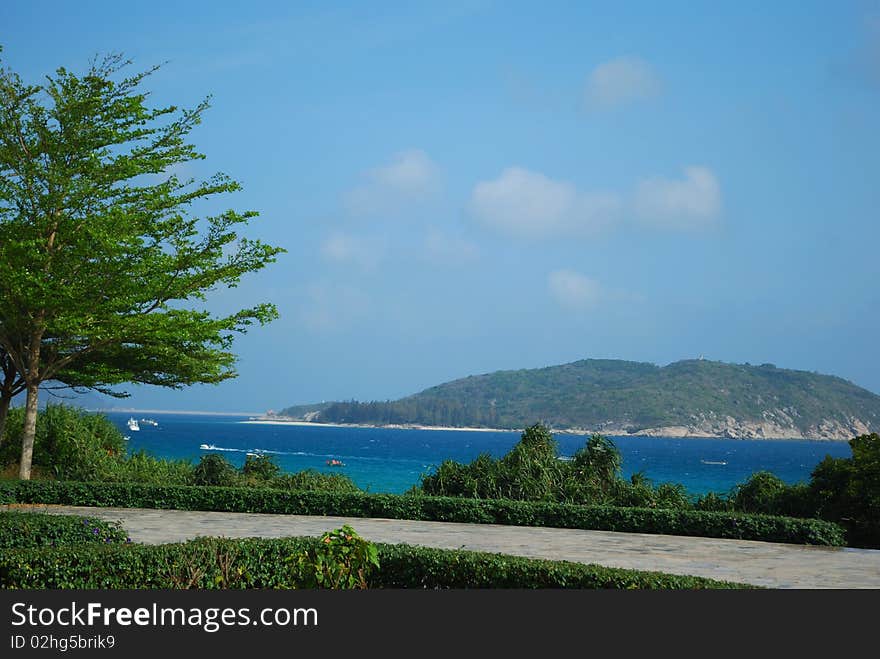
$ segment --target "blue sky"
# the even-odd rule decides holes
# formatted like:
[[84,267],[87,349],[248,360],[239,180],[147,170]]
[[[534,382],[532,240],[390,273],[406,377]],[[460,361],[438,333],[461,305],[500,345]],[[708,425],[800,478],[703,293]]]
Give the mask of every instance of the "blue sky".
[[275,2],[145,3],[32,1],[0,4],[0,36],[5,64],[32,82],[59,66],[82,71],[95,52],[124,52],[140,68],[167,62],[146,84],[156,102],[191,106],[211,94],[212,106],[191,139],[208,158],[187,167],[195,177],[225,171],[245,186],[227,204],[261,212],[245,233],[288,249],[275,265],[210,298],[210,307],[222,313],[263,300],[277,304],[281,319],[236,340],[239,378],[223,384],[175,391],[141,387],[123,404],[143,408],[253,412],[323,399],[393,399],[466,374],[551,365],[586,358],[617,358],[665,364],[685,358],[761,363],[838,375],[879,393],[880,259],[880,2],[577,2],[295,3]]

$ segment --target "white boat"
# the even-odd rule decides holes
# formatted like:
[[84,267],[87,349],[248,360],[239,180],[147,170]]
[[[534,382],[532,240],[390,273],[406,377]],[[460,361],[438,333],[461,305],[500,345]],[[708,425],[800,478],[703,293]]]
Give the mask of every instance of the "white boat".
[[138,421],[132,416],[127,422],[127,426],[130,431],[139,431],[140,429]]
[[159,426],[156,420],[152,419],[143,418],[142,420],[141,418],[141,423],[155,427]]
[[702,465],[703,464],[712,465],[725,465],[728,463],[725,461],[717,461],[705,460],[701,460]]
[[202,450],[216,450],[216,446],[212,444],[208,444],[202,443],[199,448]]

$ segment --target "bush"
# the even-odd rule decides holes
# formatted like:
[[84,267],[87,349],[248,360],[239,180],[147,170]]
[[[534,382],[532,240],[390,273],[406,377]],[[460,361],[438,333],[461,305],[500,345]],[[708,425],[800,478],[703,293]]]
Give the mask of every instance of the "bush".
[[848,545],[880,548],[880,436],[873,433],[854,438],[849,442],[852,452],[852,458],[833,458],[828,456],[813,469],[809,483],[787,484],[770,472],[757,472],[742,484],[737,485],[727,499],[711,493],[697,500],[696,507],[701,510],[730,510],[808,518],[818,518],[842,525],[846,530]]
[[[184,543],[161,545],[116,545],[20,550],[0,552],[0,587],[23,589],[174,589],[187,588],[210,589],[281,589],[310,587],[312,583],[290,567],[291,559],[319,551],[321,541],[316,538],[250,539],[201,538]],[[688,589],[754,587],[697,577],[672,575],[557,561],[549,561],[478,552],[376,544],[376,559],[381,567],[372,570],[365,581],[368,588],[561,588]]]
[[635,474],[628,483],[620,477],[622,456],[612,441],[598,434],[591,436],[569,461],[560,460],[558,446],[549,430],[538,423],[526,429],[518,443],[504,456],[497,460],[484,453],[467,465],[448,460],[443,462],[433,474],[423,476],[418,490],[429,495],[487,499],[505,499],[552,502],[582,505],[606,505],[686,509],[694,507],[683,485],[666,483],[655,488],[643,474]]
[[368,587],[368,577],[379,565],[376,546],[362,538],[350,526],[346,525],[339,529],[323,533],[316,546],[309,548],[304,552],[290,558],[290,562],[294,570],[296,581],[307,588],[364,589]]
[[159,459],[143,451],[138,451],[117,459],[105,461],[95,479],[104,482],[125,482],[164,485],[188,485],[193,484],[194,465],[188,460],[177,460]]
[[740,513],[577,505],[540,502],[356,493],[286,491],[264,488],[239,488],[33,481],[0,481],[0,502],[55,503],[70,505],[134,507],[314,515],[325,515],[539,526],[758,540],[803,544],[844,545],[843,529],[828,521]]
[[[118,428],[103,415],[90,413],[71,406],[50,404],[38,415],[32,464],[41,471],[61,480],[94,480],[99,478],[108,463],[117,460],[125,452],[125,440]],[[24,415],[23,408],[14,408],[9,411],[5,429],[0,460],[5,465],[17,462],[20,457]]]
[[745,512],[767,514],[779,514],[785,506],[789,486],[774,474],[766,471],[760,471],[755,473],[743,483],[736,486],[732,498],[734,509]]
[[655,487],[642,471],[631,475],[630,481],[619,480],[614,486],[611,497],[615,504],[619,506],[649,508],[664,508],[684,510],[691,509],[693,505],[683,485],[670,483],[663,483]]
[[232,464],[222,456],[215,454],[209,454],[201,457],[199,464],[195,467],[192,477],[192,481],[194,485],[214,486],[222,486],[226,487],[235,485],[237,480],[237,474],[235,469]]
[[341,493],[358,493],[363,491],[345,474],[335,473],[330,474],[320,472],[314,469],[309,469],[299,472],[279,475],[273,478],[264,485],[267,487],[284,490],[293,491],[332,492]]
[[846,526],[850,540],[858,546],[880,547],[880,435],[873,433],[853,438],[849,443],[853,456],[847,459],[826,457],[814,470],[807,490],[814,503],[818,515],[826,519],[836,521]]
[[15,548],[56,547],[72,544],[93,543],[101,544],[127,542],[126,532],[117,523],[110,523],[91,517],[85,517],[14,511],[0,511],[0,550]]
[[694,509],[703,511],[726,512],[733,510],[733,505],[728,497],[710,491],[698,497],[694,504]]
[[241,474],[249,481],[263,482],[268,481],[280,474],[280,467],[274,462],[270,456],[264,455],[254,455],[248,454],[244,463],[241,468]]

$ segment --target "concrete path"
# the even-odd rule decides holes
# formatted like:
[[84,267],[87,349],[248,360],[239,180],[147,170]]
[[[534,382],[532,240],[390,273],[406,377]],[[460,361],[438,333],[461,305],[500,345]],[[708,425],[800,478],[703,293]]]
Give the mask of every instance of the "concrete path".
[[536,558],[560,560],[719,579],[775,588],[838,589],[863,588],[880,590],[880,550],[828,548],[765,542],[548,528],[379,519],[165,510],[52,506],[36,505],[15,505],[14,509],[94,516],[109,521],[120,521],[134,542],[155,544],[181,541],[201,536],[250,537],[317,536],[348,523],[362,536],[372,541],[493,552]]

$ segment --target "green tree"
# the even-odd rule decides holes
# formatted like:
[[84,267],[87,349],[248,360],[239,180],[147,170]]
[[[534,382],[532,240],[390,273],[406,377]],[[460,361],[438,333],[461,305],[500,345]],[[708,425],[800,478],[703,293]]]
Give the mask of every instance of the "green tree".
[[734,508],[743,512],[774,515],[783,514],[784,501],[789,488],[785,482],[773,473],[766,471],[760,471],[754,473],[744,482],[735,487],[732,499]]
[[144,378],[151,383],[175,386],[197,382],[217,382],[235,375],[231,339],[254,323],[265,323],[278,316],[273,304],[260,304],[220,317],[202,309],[207,293],[219,286],[236,286],[244,274],[261,269],[284,250],[238,236],[237,230],[258,214],[228,210],[199,218],[198,204],[241,189],[238,183],[220,173],[206,181],[182,180],[169,168],[204,158],[186,139],[209,105],[206,100],[193,109],[149,106],[141,84],[157,67],[124,78],[121,72],[129,64],[118,55],[96,60],[82,77],[61,68],[39,85],[26,85],[15,72],[0,68],[0,343],[27,391],[19,477],[29,479],[40,385],[52,381],[96,388]]
[[273,460],[269,455],[254,455],[248,454],[245,461],[240,470],[242,475],[247,479],[254,482],[265,483],[270,481],[281,473],[281,469]]
[[539,422],[523,430],[520,441],[499,462],[499,480],[501,484],[501,494],[504,498],[541,500],[551,501],[556,499],[563,478],[561,462],[558,458],[558,444],[548,428]]
[[236,484],[237,478],[237,473],[233,465],[222,456],[215,454],[209,454],[203,456],[193,472],[193,482],[195,485],[216,486],[232,486]]
[[812,472],[809,491],[814,500],[819,517],[843,523],[848,528],[848,540],[860,546],[880,547],[880,435],[873,433],[852,438],[849,443],[852,453],[852,458],[834,458],[827,456]]

